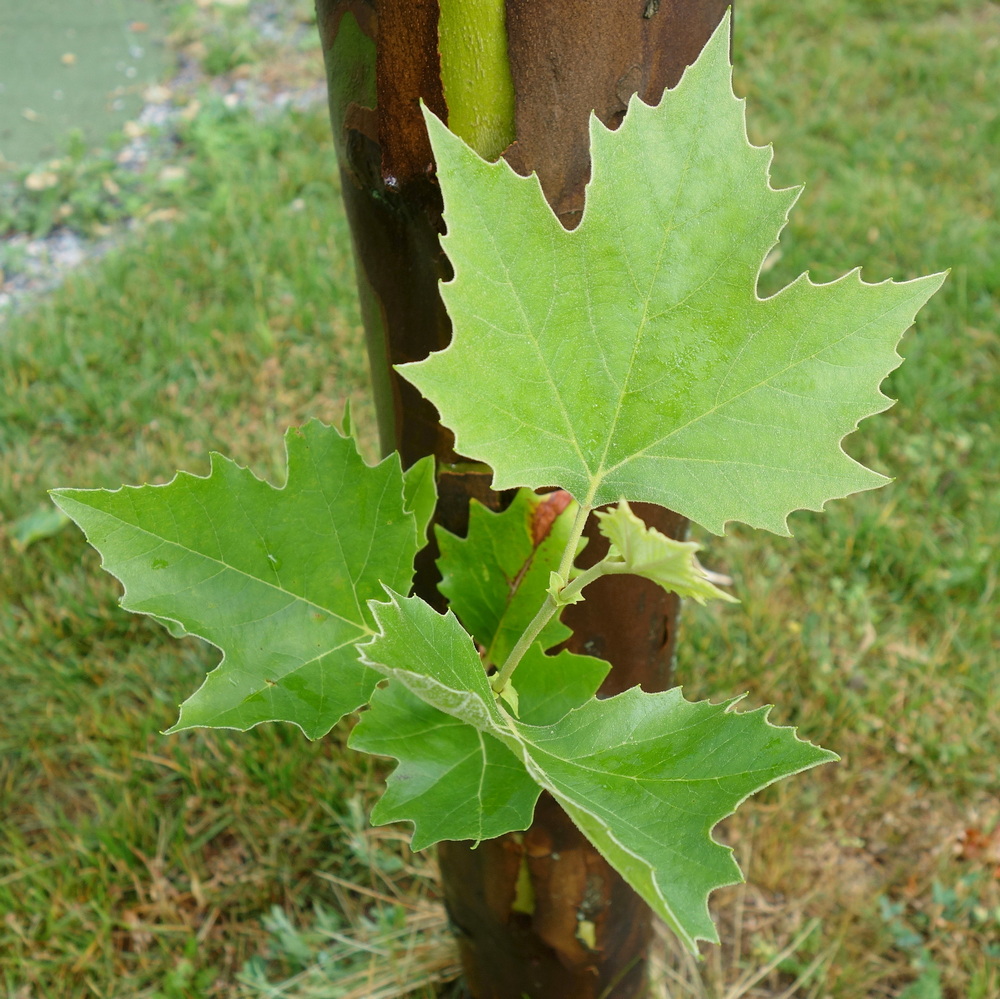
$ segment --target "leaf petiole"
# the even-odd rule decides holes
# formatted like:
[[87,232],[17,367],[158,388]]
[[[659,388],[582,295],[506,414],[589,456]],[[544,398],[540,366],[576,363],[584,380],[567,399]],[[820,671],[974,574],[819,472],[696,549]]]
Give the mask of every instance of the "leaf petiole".
[[497,673],[491,680],[491,688],[498,697],[505,688],[511,676],[523,657],[537,637],[565,602],[556,598],[559,592],[564,591],[567,585],[582,534],[588,518],[593,508],[584,503],[579,506],[561,559],[558,575],[560,583],[559,589],[555,595],[550,591],[537,613],[520,637]]
[[616,553],[607,556],[593,566],[581,573],[571,582],[561,589],[558,600],[561,605],[577,602],[583,589],[602,575],[630,572],[628,564]]
[[500,696],[517,666],[532,644],[545,626],[551,619],[558,609],[558,605],[552,595],[548,594],[539,610],[515,644],[499,672],[491,679],[491,688],[496,695]]
[[580,540],[593,507],[588,503],[580,503],[560,564],[559,573],[564,587],[568,583]]

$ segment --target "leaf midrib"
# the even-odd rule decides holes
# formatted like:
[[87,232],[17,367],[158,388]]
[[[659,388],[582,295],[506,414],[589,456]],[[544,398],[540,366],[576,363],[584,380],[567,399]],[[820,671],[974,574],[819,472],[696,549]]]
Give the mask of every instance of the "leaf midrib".
[[[602,477],[602,472],[624,405],[624,401],[648,323],[650,306],[663,263],[663,258],[668,242],[676,229],[675,220],[686,177],[690,171],[694,156],[694,149],[705,126],[704,114],[699,122],[697,131],[688,144],[687,155],[675,189],[673,202],[669,214],[669,223],[665,224],[664,231],[643,303],[643,313],[634,338],[628,365],[621,387],[613,417],[605,441],[605,446],[598,465],[598,471],[591,476],[592,489],[596,492]],[[633,285],[638,289],[631,267],[631,262],[627,254],[623,254]]]

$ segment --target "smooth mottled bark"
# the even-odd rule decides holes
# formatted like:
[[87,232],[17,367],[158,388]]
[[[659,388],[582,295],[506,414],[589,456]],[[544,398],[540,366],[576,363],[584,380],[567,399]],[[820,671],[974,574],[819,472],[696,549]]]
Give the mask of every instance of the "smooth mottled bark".
[[[441,500],[437,521],[454,532],[465,533],[470,495],[498,508],[504,499],[489,490],[490,473],[454,453],[452,435],[439,425],[434,408],[391,370],[390,364],[419,359],[449,343],[450,325],[436,288],[451,272],[437,240],[443,226],[431,151],[419,109],[420,99],[447,122],[437,41],[438,0],[318,0],[317,7],[330,87],[331,116],[351,230],[383,447],[400,449],[405,465],[430,452],[438,457]],[[553,800],[543,795],[530,830],[481,844],[443,843],[439,852],[445,899],[462,951],[469,990],[476,999],[634,999],[644,994],[651,923],[648,909],[587,842]],[[505,0],[508,52],[515,93],[516,140],[503,154],[519,173],[537,172],[552,207],[568,229],[578,223],[589,173],[588,118],[592,109],[609,128],[620,123],[633,92],[653,104],[695,58],[726,10],[725,0]],[[566,610],[573,650],[606,657],[614,666],[603,692],[609,695],[640,683],[648,692],[669,687],[678,603],[649,582],[633,577],[605,577],[589,588],[587,600]],[[639,515],[666,533],[681,537],[687,523],[669,512],[637,504]],[[431,550],[418,568],[417,591],[440,607]],[[585,553],[587,562],[598,559],[605,542],[594,534]]]

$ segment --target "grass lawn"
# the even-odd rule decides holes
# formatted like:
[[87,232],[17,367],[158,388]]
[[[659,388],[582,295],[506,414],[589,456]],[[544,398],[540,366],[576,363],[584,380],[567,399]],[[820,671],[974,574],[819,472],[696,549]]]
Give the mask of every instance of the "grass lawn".
[[[366,828],[380,776],[365,759],[342,752],[343,733],[310,745],[291,727],[160,736],[218,654],[117,609],[118,588],[74,529],[58,531],[26,547],[25,518],[46,508],[47,487],[167,481],[178,467],[204,474],[213,448],[276,478],[284,428],[313,416],[337,422],[348,398],[369,450],[375,448],[358,311],[327,123],[320,111],[261,122],[207,101],[178,151],[186,170],[178,219],[153,225],[0,331],[0,646],[6,705],[0,729],[0,979],[7,999],[403,995],[375,988],[387,960],[363,948],[407,951],[428,974],[449,964],[429,857],[410,855],[400,830]],[[890,487],[791,518],[794,540],[738,529],[708,544],[705,563],[735,576],[739,607],[688,609],[677,671],[689,697],[743,693],[844,758],[765,792],[719,830],[739,855],[749,883],[712,897],[725,942],[696,967],[665,941],[657,996],[993,999],[1000,995],[1000,694],[996,587],[1000,521],[997,411],[1000,358],[1000,106],[1000,4],[920,0],[894,7],[872,0],[821,0],[807,5],[741,0],[736,15],[736,89],[748,96],[751,138],[775,143],[774,185],[808,184],[761,285],[770,293],[804,270],[826,281],[859,264],[867,281],[952,269],[950,278],[903,343],[907,361],[884,388],[899,403],[848,442],[852,455],[897,478]]]

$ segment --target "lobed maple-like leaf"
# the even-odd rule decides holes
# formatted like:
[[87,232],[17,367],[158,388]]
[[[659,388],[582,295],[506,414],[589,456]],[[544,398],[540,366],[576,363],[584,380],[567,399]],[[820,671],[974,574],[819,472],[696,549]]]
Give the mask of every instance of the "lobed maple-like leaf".
[[625,500],[657,502],[720,534],[731,519],[785,534],[788,514],[889,481],[846,456],[840,442],[865,418],[891,405],[878,386],[900,362],[895,345],[944,275],[870,285],[855,270],[830,284],[815,285],[805,276],[763,301],[755,292],[759,268],[778,237],[798,192],[770,188],[771,149],[751,146],[746,136],[744,104],[732,92],[728,15],[696,61],[655,108],[633,97],[621,126],[613,133],[591,118],[592,173],[581,222],[573,232],[564,230],[545,201],[536,177],[521,178],[503,161],[487,164],[430,113],[426,114],[445,206],[445,247],[455,274],[441,289],[455,332],[448,348],[398,370],[436,405],[462,453],[492,466],[495,488],[560,486],[591,507]]
[[[836,755],[797,739],[792,729],[775,727],[766,720],[767,708],[738,714],[732,704],[686,703],[678,689],[646,695],[638,687],[604,701],[590,697],[551,724],[533,725],[513,718],[498,705],[474,645],[453,614],[440,615],[422,600],[390,594],[389,604],[371,604],[380,632],[360,648],[363,661],[405,687],[414,697],[488,738],[503,744],[538,784],[554,796],[594,845],[693,951],[699,938],[718,941],[706,900],[713,889],[741,879],[731,850],[712,840],[711,829],[749,795],[776,780],[831,759]],[[484,780],[467,806],[487,813],[508,807],[508,799],[493,799],[494,782]],[[399,794],[393,796],[393,817],[417,822],[433,815],[422,801],[410,812]],[[426,754],[411,762],[406,743],[393,745],[403,775],[418,772]],[[531,819],[522,801],[524,827]],[[431,835],[429,827],[420,841],[427,845]]]
[[374,467],[364,464],[353,441],[315,420],[286,434],[287,482],[278,489],[221,455],[213,454],[208,477],[179,473],[170,483],[108,490],[54,489],[53,500],[81,527],[102,556],[103,566],[125,585],[122,606],[209,641],[223,651],[223,661],[183,705],[174,731],[200,726],[246,729],[265,721],[293,721],[312,739],[323,735],[345,714],[367,702],[380,676],[357,661],[356,642],[372,634],[374,623],[367,602],[382,593],[382,583],[407,591],[411,583],[415,553],[422,547],[434,502],[434,481],[428,458],[404,473],[395,454]]
[[411,848],[421,850],[443,840],[470,840],[476,842],[528,827],[541,789],[515,754],[493,735],[483,732],[423,701],[401,683],[393,682],[375,691],[349,738],[348,747],[361,752],[394,758],[400,762],[386,780],[386,790],[371,812],[370,821],[376,825],[404,821],[412,824]]
[[[385,792],[370,814],[373,825],[404,821],[413,825],[411,847],[418,851],[443,840],[484,840],[528,827],[540,790],[516,754],[493,735],[479,730],[420,699],[402,683],[394,682],[376,690],[347,744],[354,750],[397,759],[398,765],[387,779]],[[551,724],[592,698],[611,666],[602,660],[565,651],[547,656],[537,642],[527,651],[518,668],[519,718],[530,725]],[[407,649],[382,645],[383,658],[406,659]]]

